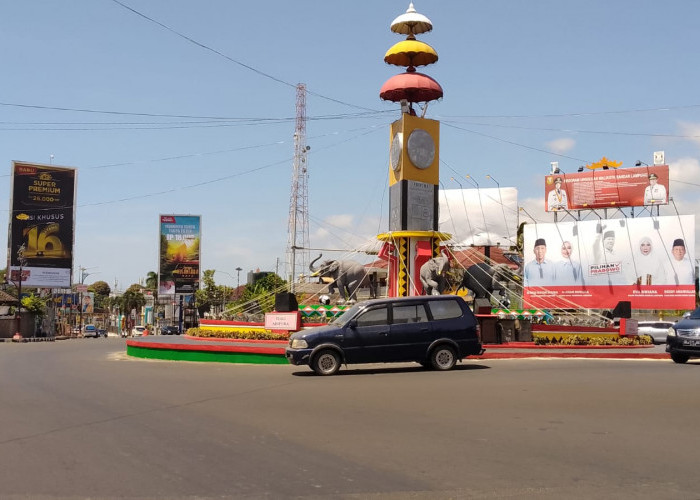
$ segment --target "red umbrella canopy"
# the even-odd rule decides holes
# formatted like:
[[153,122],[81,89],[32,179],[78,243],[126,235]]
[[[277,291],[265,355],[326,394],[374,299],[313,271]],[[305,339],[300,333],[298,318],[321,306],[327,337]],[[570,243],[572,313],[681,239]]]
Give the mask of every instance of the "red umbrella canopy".
[[443,96],[443,91],[439,83],[432,78],[424,74],[409,70],[407,72],[396,75],[392,77],[384,83],[380,91],[380,98],[395,102],[399,102],[404,99],[409,102],[426,102],[442,98]]

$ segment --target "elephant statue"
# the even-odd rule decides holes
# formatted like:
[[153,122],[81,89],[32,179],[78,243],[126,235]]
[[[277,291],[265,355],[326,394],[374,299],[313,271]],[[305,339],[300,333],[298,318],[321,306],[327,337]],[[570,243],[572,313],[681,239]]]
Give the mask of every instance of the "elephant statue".
[[450,264],[449,259],[446,255],[441,255],[430,259],[421,266],[420,271],[420,279],[423,289],[423,294],[430,295],[440,295],[447,287],[448,283],[445,275],[450,269]]
[[376,298],[376,284],[366,270],[363,265],[354,261],[346,260],[328,260],[321,262],[317,268],[313,265],[323,256],[321,254],[309,264],[309,269],[313,276],[332,278],[333,282],[328,285],[329,294],[333,294],[337,288],[340,295],[340,302],[344,302],[347,299],[351,301],[357,301],[357,290],[361,287],[369,287],[370,295],[371,298]]
[[485,298],[490,299],[494,292],[498,291],[501,297],[498,301],[502,306],[507,307],[509,302],[505,288],[499,281],[499,279],[507,279],[508,271],[504,270],[500,264],[494,267],[484,262],[468,266],[465,271],[461,282],[457,290],[466,289],[472,292],[475,299]]

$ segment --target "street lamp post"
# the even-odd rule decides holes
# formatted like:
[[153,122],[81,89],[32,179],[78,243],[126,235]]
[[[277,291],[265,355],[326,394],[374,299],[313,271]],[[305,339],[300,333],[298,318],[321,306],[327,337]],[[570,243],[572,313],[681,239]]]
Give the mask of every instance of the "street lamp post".
[[[79,324],[80,330],[79,334],[82,334],[83,324],[83,294],[82,287],[81,285],[79,308]],[[80,275],[80,284],[83,285],[86,277],[92,274],[97,274],[93,273],[85,272],[89,269],[84,267],[79,267]]]
[[237,292],[240,285],[240,273],[242,270],[241,266],[234,269],[237,271]]
[[494,177],[489,174],[485,176],[495,182],[498,188],[499,196],[499,200],[501,205],[502,211],[504,218],[504,220],[506,232],[507,237],[511,236],[510,235],[508,228],[508,224],[502,197],[500,184]]

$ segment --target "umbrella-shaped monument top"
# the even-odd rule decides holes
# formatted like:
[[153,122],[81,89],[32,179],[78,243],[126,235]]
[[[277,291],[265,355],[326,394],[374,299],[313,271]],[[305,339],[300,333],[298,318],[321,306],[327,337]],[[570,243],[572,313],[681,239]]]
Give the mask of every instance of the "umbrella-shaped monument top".
[[432,30],[432,23],[427,17],[421,14],[417,13],[412,2],[411,2],[406,12],[395,19],[391,24],[391,31],[400,34],[412,35],[421,34]]
[[426,102],[442,98],[443,92],[439,84],[428,76],[415,71],[415,66],[425,66],[435,63],[438,59],[437,52],[429,45],[415,39],[415,35],[432,31],[432,22],[425,16],[416,12],[413,3],[410,3],[408,10],[393,21],[391,25],[391,32],[408,35],[406,40],[395,44],[386,53],[384,59],[386,63],[407,68],[405,73],[396,75],[385,82],[380,91],[380,98],[395,102],[406,101],[410,103]]

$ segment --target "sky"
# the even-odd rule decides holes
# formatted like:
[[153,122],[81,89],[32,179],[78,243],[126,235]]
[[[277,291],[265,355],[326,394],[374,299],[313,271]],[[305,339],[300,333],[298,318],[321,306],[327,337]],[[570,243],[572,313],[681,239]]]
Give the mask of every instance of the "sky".
[[[379,99],[381,84],[404,69],[383,63],[384,52],[404,38],[389,31],[392,20],[406,11],[409,2],[396,0],[316,1],[309,0],[252,2],[163,0],[28,0],[5,3],[0,21],[0,116],[0,196],[7,196],[0,217],[8,217],[11,161],[24,161],[78,168],[74,269],[84,268],[85,283],[103,280],[123,290],[158,268],[159,214],[202,215],[201,269],[215,269],[217,284],[236,285],[238,266],[244,275],[255,270],[285,272],[293,159],[297,83],[306,84],[309,242],[313,259],[319,252],[330,259],[349,254],[361,262],[374,257],[350,253],[388,230],[389,125],[400,116],[399,105]],[[417,0],[414,8],[433,22],[433,31],[417,37],[437,50],[439,62],[419,69],[441,83],[445,98],[429,104],[425,117],[441,121],[440,180],[442,189],[517,187],[519,209],[508,218],[552,222],[552,215],[544,213],[544,178],[554,160],[568,174],[605,156],[630,168],[638,160],[651,164],[654,151],[665,151],[674,205],[661,208],[661,215],[695,214],[700,207],[700,119],[699,2],[675,0],[491,1]],[[4,233],[0,248],[8,247]]]

